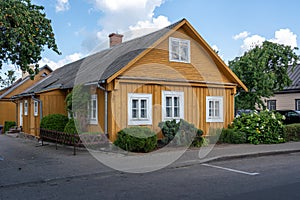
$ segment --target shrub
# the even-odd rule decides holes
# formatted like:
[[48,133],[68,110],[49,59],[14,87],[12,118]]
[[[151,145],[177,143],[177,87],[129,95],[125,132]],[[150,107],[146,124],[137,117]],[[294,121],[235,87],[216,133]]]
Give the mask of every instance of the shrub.
[[186,146],[192,144],[192,146],[196,146],[198,147],[202,145],[204,141],[202,136],[203,132],[202,130],[196,128],[194,125],[187,122],[186,121],[181,119],[178,123],[174,120],[162,122],[160,122],[158,126],[161,128],[164,137],[161,142],[165,145],[171,142],[173,143],[171,144],[182,146]]
[[43,117],[40,124],[40,128],[42,128],[50,130],[58,131],[63,132],[66,125],[68,121],[68,117],[64,115],[60,114],[50,114],[50,115]]
[[124,150],[132,152],[149,152],[153,150],[157,147],[157,135],[147,127],[142,127],[136,126],[138,127],[134,127],[126,128],[118,132],[117,138],[114,143],[117,146],[123,149]]
[[74,119],[69,119],[69,120],[64,128],[64,132],[67,133],[71,133],[78,134],[78,132],[77,128],[79,128],[78,126],[78,122]]
[[220,136],[219,141],[219,142],[223,143],[238,144],[246,143],[247,142],[246,135],[244,132],[241,132],[237,130],[233,129],[223,129]]
[[16,122],[14,121],[5,121],[4,126],[4,133],[14,126],[16,126]]
[[283,129],[284,135],[284,139],[287,141],[300,141],[300,124],[292,124],[288,125],[285,125]]
[[236,131],[241,132],[246,134],[247,142],[254,144],[262,144],[260,143],[267,144],[284,142],[283,133],[283,126],[282,122],[283,116],[278,113],[274,113],[266,110],[259,113],[255,112],[251,114],[243,114],[239,117],[235,118],[233,122],[229,127],[234,129]]

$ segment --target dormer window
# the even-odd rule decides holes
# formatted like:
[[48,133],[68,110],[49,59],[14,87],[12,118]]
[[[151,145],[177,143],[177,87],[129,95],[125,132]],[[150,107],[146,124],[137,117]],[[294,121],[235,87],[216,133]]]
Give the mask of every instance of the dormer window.
[[190,41],[188,40],[177,38],[170,37],[169,40],[169,60],[175,62],[181,62],[190,63]]

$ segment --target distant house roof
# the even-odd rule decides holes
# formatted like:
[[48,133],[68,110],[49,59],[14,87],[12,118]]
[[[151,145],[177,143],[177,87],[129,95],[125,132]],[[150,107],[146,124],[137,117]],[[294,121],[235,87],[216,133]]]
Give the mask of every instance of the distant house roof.
[[[6,88],[2,89],[5,90],[6,90],[1,96],[0,94],[0,99],[4,98],[6,96],[12,92],[17,88],[23,84],[27,81],[30,80],[30,75],[25,76],[27,77],[21,78],[16,81],[10,86]],[[51,72],[54,71],[47,65],[46,65],[42,67],[38,70],[40,71],[46,68]]]
[[[59,89],[66,89],[73,88],[74,84],[87,83],[92,83],[105,82],[121,70],[145,51],[151,47],[164,36],[176,27],[185,23],[188,23],[186,19],[183,19],[175,23],[174,23],[167,27],[143,36],[125,42],[81,59],[77,61],[70,63],[56,70],[48,77],[25,92],[26,94],[30,94],[44,91],[56,88]],[[241,86],[247,90],[243,83],[236,77],[234,73],[230,71],[228,67],[224,67],[224,70],[232,76],[239,84]]]
[[276,92],[277,94],[282,93],[287,93],[300,92],[300,64],[299,64],[293,68],[295,69],[293,71],[291,65],[288,69],[288,73],[290,80],[291,78],[292,84],[289,86],[284,88],[284,90],[277,92]]

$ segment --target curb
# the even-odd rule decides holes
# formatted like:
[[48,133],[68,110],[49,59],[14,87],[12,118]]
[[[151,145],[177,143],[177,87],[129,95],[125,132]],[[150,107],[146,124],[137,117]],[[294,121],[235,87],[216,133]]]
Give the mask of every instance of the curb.
[[296,153],[300,152],[300,149],[293,149],[289,150],[281,150],[275,151],[263,152],[251,153],[247,154],[233,155],[217,156],[205,159],[193,160],[184,161],[176,164],[173,166],[170,167],[172,168],[177,168],[190,166],[198,164],[210,163],[212,162],[225,161],[238,159],[249,158],[261,157],[266,156],[270,156],[284,154]]

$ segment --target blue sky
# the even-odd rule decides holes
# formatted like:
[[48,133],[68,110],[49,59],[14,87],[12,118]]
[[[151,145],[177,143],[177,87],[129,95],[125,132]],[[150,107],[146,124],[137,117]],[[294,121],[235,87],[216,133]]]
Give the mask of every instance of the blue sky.
[[[212,0],[207,1],[201,0],[32,0],[33,3],[44,6],[47,17],[51,19],[57,43],[62,55],[59,56],[47,49],[43,54],[43,58],[40,64],[42,65],[47,64],[54,69],[85,56],[96,50],[102,49],[108,47],[108,34],[112,32],[117,32],[125,35],[125,40],[131,37],[128,31],[137,31],[142,28],[144,34],[146,28],[162,28],[185,17],[210,45],[219,51],[219,55],[227,62],[240,55],[252,45],[267,40],[297,47],[299,46],[300,26],[299,20],[300,18],[300,0],[294,0]],[[298,50],[296,54],[300,54]]]

